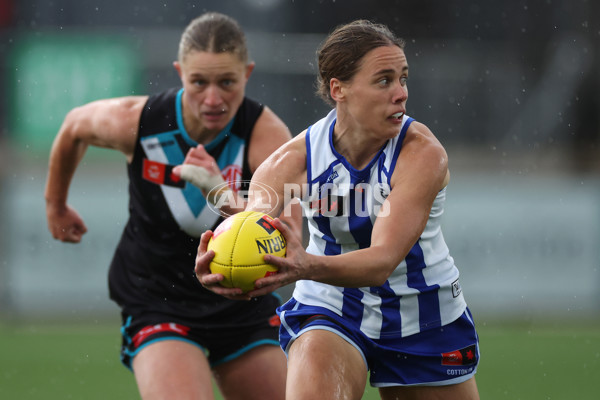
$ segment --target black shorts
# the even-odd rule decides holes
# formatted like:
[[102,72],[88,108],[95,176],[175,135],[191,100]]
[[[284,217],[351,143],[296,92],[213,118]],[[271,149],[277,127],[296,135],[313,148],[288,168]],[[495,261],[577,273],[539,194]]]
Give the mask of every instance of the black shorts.
[[245,322],[241,324],[237,323],[235,316],[228,318],[226,325],[222,324],[218,327],[209,327],[205,324],[191,319],[185,320],[162,314],[140,312],[135,315],[122,313],[122,323],[121,332],[122,336],[121,361],[127,368],[132,369],[132,359],[145,347],[156,342],[166,340],[180,340],[197,346],[203,350],[207,356],[211,367],[233,360],[250,350],[261,345],[270,345],[279,346],[278,334],[280,322],[275,310],[280,303],[280,299],[274,295],[268,295],[266,300],[273,303],[271,307],[260,307],[260,311],[253,315],[253,325],[247,325],[247,316],[239,316]]

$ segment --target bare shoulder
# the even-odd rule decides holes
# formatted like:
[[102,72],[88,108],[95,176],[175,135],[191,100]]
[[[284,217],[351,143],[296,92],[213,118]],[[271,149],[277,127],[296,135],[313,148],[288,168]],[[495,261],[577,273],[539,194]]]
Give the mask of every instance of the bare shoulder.
[[125,154],[128,158],[132,155],[138,130],[141,113],[147,100],[147,96],[128,96],[123,97],[97,100],[75,108],[68,113],[62,129],[72,134],[74,138],[84,141],[91,145],[119,150]]
[[96,100],[81,106],[74,108],[69,114],[82,118],[90,117],[103,118],[108,119],[112,117],[128,117],[138,111],[141,115],[141,111],[147,100],[148,96],[127,96],[125,97],[120,97]]
[[265,105],[261,114],[256,123],[259,128],[266,128],[275,129],[289,138],[291,138],[291,134],[288,128],[275,112]]
[[448,158],[446,150],[430,129],[425,125],[419,122],[413,121],[407,130],[406,134],[398,160],[394,175],[401,176],[407,173],[411,173],[419,174],[424,178],[428,177],[434,181],[439,182],[439,190],[448,183],[449,176],[448,167]]
[[306,163],[306,146],[305,142],[306,130],[305,130],[299,134],[279,148],[279,156],[284,157],[289,161],[294,161]]
[[410,125],[407,130],[406,135],[404,142],[404,146],[414,141],[419,143],[421,145],[427,145],[431,146],[435,148],[439,148],[439,150],[444,151],[443,147],[439,141],[435,136],[431,130],[424,124],[416,121],[413,121]]
[[274,151],[292,138],[291,132],[283,121],[269,108],[265,106],[253,129],[249,145],[249,157],[248,161],[252,171],[255,171],[262,162]]
[[276,150],[267,160],[270,164],[291,164],[295,166],[299,166],[303,165],[306,170],[306,155],[305,138],[306,130],[285,143]]
[[72,123],[85,124],[89,125],[87,128],[93,132],[104,130],[122,131],[133,129],[137,130],[141,112],[147,100],[147,96],[130,96],[123,97],[97,100],[75,108],[70,111],[66,119]]
[[285,183],[292,183],[301,184],[306,182],[306,155],[305,138],[306,130],[282,145],[277,149],[265,160],[257,171],[263,176],[268,176],[272,179],[281,180]]

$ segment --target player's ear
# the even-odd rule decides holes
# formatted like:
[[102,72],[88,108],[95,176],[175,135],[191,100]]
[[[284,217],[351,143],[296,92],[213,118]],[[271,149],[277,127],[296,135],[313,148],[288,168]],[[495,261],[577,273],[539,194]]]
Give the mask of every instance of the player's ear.
[[255,62],[251,62],[246,65],[246,71],[245,75],[247,81],[248,80],[253,71],[255,67]]
[[330,95],[332,99],[336,102],[340,102],[344,101],[344,96],[343,83],[336,78],[332,78],[329,83],[330,89]]
[[182,78],[182,74],[181,63],[180,65],[179,61],[174,61],[173,64],[173,66],[176,70],[180,78]]

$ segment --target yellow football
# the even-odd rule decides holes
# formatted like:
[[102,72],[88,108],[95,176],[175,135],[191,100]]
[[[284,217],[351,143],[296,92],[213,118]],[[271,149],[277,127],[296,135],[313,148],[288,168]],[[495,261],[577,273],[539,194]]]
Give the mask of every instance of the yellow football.
[[286,253],[286,242],[284,236],[272,224],[273,220],[268,214],[252,211],[244,211],[231,216],[225,220],[214,230],[213,235],[208,244],[208,250],[213,250],[215,255],[210,265],[211,272],[222,274],[225,278],[220,284],[224,286],[240,288],[245,292],[254,289],[256,280],[263,277],[277,273],[277,267],[264,262],[264,254],[270,254],[283,257]]

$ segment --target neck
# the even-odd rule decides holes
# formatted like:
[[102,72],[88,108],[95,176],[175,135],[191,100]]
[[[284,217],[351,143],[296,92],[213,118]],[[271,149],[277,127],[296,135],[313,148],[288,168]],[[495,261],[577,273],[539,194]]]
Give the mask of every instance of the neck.
[[333,134],[333,145],[337,152],[341,155],[356,169],[360,170],[367,166],[373,158],[385,143],[374,140],[363,132],[348,128],[344,129],[337,121]]
[[196,142],[200,144],[208,144],[217,137],[220,131],[211,131],[200,128],[201,129],[189,129],[186,123],[186,130],[190,138]]

